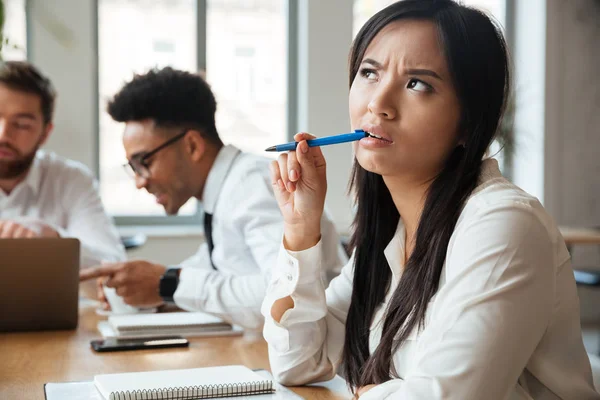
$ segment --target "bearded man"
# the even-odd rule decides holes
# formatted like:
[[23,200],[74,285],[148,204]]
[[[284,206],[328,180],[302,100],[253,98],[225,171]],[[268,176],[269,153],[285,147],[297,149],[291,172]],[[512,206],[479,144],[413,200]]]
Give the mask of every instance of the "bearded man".
[[33,66],[25,62],[1,62],[0,67],[0,239],[16,238],[59,237],[78,238],[81,244],[81,266],[86,267],[107,261],[119,261],[125,258],[124,250],[111,219],[105,212],[97,189],[98,185],[92,173],[80,163],[62,158],[50,152],[39,149],[47,141],[53,129],[53,115],[56,96],[52,83]]

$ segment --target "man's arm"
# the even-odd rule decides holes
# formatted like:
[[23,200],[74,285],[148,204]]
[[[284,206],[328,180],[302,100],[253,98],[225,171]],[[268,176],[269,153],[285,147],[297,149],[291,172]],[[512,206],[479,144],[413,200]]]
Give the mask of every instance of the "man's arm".
[[[204,244],[194,258],[197,262],[196,268],[182,268],[179,285],[174,297],[176,303],[179,307],[189,310],[202,311],[217,315],[226,320],[249,329],[260,330],[264,322],[260,309],[266,290],[266,282],[272,268],[276,262],[282,235],[282,219],[267,177],[262,165],[253,166],[237,179],[237,184],[223,187],[215,213],[221,221],[221,226],[235,227],[237,237],[242,237],[245,245],[249,251],[239,252],[240,246],[230,247],[229,242],[225,241],[216,244],[215,252],[230,254],[233,251],[239,251],[235,255],[238,264],[246,266],[250,272],[244,275],[225,274],[219,269],[228,270],[224,265],[217,265],[217,270],[213,270],[209,262],[207,249]],[[184,262],[186,266],[192,263]]]
[[68,216],[66,227],[50,226],[58,232],[61,237],[71,237],[79,239],[81,243],[81,265],[82,269],[108,261],[113,262],[125,260],[125,252],[116,229],[110,218],[105,211],[100,198],[96,181],[89,172],[82,169],[73,168],[66,173],[62,180],[65,188],[63,192],[62,205],[65,209]]

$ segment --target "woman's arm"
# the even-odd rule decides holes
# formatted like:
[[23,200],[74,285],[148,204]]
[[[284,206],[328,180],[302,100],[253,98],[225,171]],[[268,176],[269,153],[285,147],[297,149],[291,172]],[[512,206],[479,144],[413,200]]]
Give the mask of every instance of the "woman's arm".
[[[328,380],[334,377],[341,354],[345,333],[345,323],[352,293],[352,258],[325,291],[321,279],[321,241],[316,246],[300,252],[291,252],[282,247],[270,282],[262,309],[265,319],[264,336],[269,345],[269,355],[272,372],[278,382],[288,385],[297,385]],[[274,311],[275,305],[282,299],[290,299],[294,306],[283,310]],[[281,314],[279,321],[272,317],[277,313]]]
[[309,147],[306,141],[315,137],[305,133],[298,133],[294,138],[298,143],[296,150],[279,156],[278,161],[271,164],[271,180],[275,196],[284,219],[284,232],[283,243],[262,308],[262,313],[265,317],[264,336],[268,343],[272,371],[277,380],[289,385],[329,379],[335,375],[335,367],[343,341],[344,325],[350,299],[351,281],[348,270],[331,284],[327,301],[321,277],[321,228],[320,221],[323,214],[327,187],[325,159],[319,147]]

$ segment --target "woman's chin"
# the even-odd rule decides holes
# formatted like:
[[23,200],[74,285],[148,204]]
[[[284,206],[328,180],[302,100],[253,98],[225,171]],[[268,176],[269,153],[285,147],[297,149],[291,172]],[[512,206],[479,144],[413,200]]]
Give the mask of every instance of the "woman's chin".
[[369,172],[376,174],[383,175],[383,173],[386,169],[385,167],[386,163],[385,162],[385,158],[375,157],[371,155],[364,155],[358,154],[356,158],[359,165],[364,169]]

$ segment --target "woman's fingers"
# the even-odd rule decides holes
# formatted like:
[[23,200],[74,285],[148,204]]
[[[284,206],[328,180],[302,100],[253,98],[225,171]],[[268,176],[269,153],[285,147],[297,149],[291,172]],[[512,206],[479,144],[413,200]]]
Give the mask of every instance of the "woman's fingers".
[[290,181],[295,183],[300,179],[301,169],[297,156],[296,152],[291,152],[288,154],[287,167],[288,175]]
[[292,186],[296,186],[289,180],[288,167],[288,160],[292,153],[284,153],[279,156],[278,159],[280,178],[285,188],[288,192],[293,192]]
[[275,193],[279,192],[279,193],[287,191],[284,185],[282,180],[278,161],[275,160],[270,163],[270,168],[271,182],[274,188]]
[[272,185],[276,186],[281,177],[279,169],[279,165],[278,161],[274,160],[269,164],[271,180]]
[[299,164],[305,178],[310,181],[319,181],[323,176],[325,172],[326,162],[325,158],[320,148],[321,147],[309,147],[306,141],[303,140],[298,144],[296,153]]
[[294,141],[299,142],[303,140],[311,140],[316,138],[317,137],[313,135],[305,132],[300,132],[294,135]]
[[289,152],[287,160],[287,167],[288,177],[290,182],[286,186],[290,192],[294,192],[296,188],[296,184],[300,178],[301,172],[301,168],[298,162],[297,156],[296,152]]

